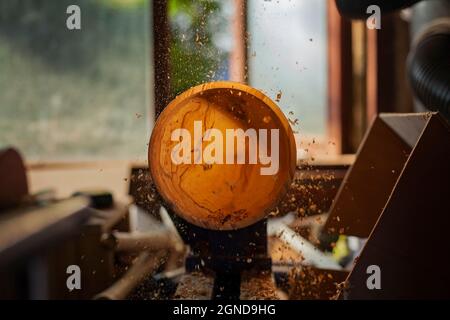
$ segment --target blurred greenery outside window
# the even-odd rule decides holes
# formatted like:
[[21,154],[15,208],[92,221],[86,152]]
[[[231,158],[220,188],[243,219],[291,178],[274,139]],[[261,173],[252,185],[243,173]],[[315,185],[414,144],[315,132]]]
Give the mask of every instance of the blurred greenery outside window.
[[[146,158],[147,144],[151,130],[153,87],[151,0],[0,0],[0,146],[13,145],[19,148],[29,160],[74,160],[121,159],[142,160]],[[325,129],[327,67],[326,46],[326,0],[276,1],[248,0],[247,14],[249,83],[275,99],[290,120],[294,130],[303,134],[324,135]],[[170,28],[170,77],[172,96],[176,95],[195,85],[206,82],[229,79],[230,54],[234,41],[231,30],[235,2],[231,0],[167,0]],[[82,31],[73,31],[66,29],[66,8],[72,4],[80,5],[82,18]]]
[[[294,131],[300,140],[309,141],[314,140],[327,144],[326,129],[328,63],[327,50],[327,0],[300,0],[296,1],[282,0],[247,0],[247,26],[248,44],[247,51],[249,84],[261,90],[276,101],[290,121]],[[171,36],[170,55],[170,78],[172,94],[174,96],[195,85],[205,82],[229,79],[230,53],[236,40],[231,33],[231,24],[235,14],[234,1],[230,0],[221,1],[209,0],[169,0],[169,16]]]
[[171,36],[170,47],[170,79],[172,96],[179,94],[193,86],[207,82],[229,79],[229,57],[233,42],[231,31],[231,21],[234,9],[232,0],[199,0],[195,1],[189,0],[168,0],[168,9]]
[[[150,0],[0,0],[0,146],[13,145],[24,154],[26,159],[34,161],[120,159],[140,160],[145,158],[151,123],[152,79],[150,18],[151,18]],[[81,10],[81,30],[67,30],[67,6],[77,4]]]

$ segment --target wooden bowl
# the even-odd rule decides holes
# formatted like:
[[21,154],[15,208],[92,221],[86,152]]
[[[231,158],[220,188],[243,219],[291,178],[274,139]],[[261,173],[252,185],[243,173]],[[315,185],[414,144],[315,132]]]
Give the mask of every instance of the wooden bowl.
[[[152,178],[159,192],[174,212],[194,225],[213,230],[233,230],[251,225],[267,216],[287,190],[294,175],[296,164],[296,149],[294,137],[290,126],[285,116],[273,101],[259,91],[243,84],[231,82],[214,82],[193,87],[177,97],[166,107],[157,120],[150,139],[148,159]],[[238,162],[238,150],[242,150],[235,139],[226,139],[227,132],[236,133],[235,129],[242,129],[245,133],[249,129],[254,129],[257,134],[257,150],[251,147],[256,142],[248,137],[245,141],[245,163]],[[267,152],[273,159],[262,163],[260,143],[263,136],[268,138]],[[220,130],[214,137],[205,130],[212,128]],[[186,129],[184,140],[177,135],[182,131],[176,129]],[[251,154],[257,157],[256,164],[252,160]],[[235,144],[227,149],[227,141]],[[278,153],[278,170],[276,170],[276,161]],[[279,140],[274,134],[278,130]],[[276,153],[276,143],[280,152]],[[223,148],[221,153],[220,144],[220,139]],[[186,160],[180,164],[180,159]],[[211,148],[213,141],[215,148]]]

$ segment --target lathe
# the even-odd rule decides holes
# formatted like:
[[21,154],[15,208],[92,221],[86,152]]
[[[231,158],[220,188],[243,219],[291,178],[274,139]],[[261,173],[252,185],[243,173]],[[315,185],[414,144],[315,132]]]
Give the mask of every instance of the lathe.
[[[216,82],[192,88],[175,99],[160,116],[153,131],[149,147],[149,163],[152,179],[168,207],[185,242],[191,247],[185,265],[187,273],[181,280],[175,296],[182,298],[200,298],[186,289],[197,277],[206,277],[212,284],[208,293],[201,292],[205,298],[239,299],[243,284],[253,277],[260,277],[265,286],[273,286],[270,296],[258,289],[254,292],[254,297],[276,298],[276,289],[272,278],[270,258],[267,251],[267,216],[287,190],[293,178],[296,165],[296,150],[294,137],[288,121],[276,104],[259,91],[241,84],[228,82]],[[221,156],[210,160],[206,169],[201,163],[180,163],[172,160],[178,140],[173,141],[173,133],[182,130],[195,134],[182,137],[194,148],[189,148],[189,158],[200,157],[209,146],[201,144],[211,130],[216,130],[213,153]],[[267,156],[278,161],[277,171],[270,175],[265,174]],[[277,138],[268,140],[266,133],[276,130]],[[227,136],[226,149],[222,146],[221,136]],[[203,119],[204,129],[195,125]],[[267,153],[268,144],[271,152]],[[241,135],[233,134],[240,131]]]
[[[450,170],[445,162],[428,163],[429,159],[449,159],[450,129],[445,119],[438,113],[399,115],[382,114],[374,121],[352,165],[297,165],[292,134],[284,116],[280,115],[276,105],[258,91],[241,84],[222,82],[195,87],[175,99],[159,117],[149,145],[149,167],[132,167],[129,187],[134,203],[124,204],[115,200],[109,192],[100,190],[82,190],[66,200],[56,200],[51,193],[28,194],[26,171],[19,154],[12,149],[0,152],[0,169],[9,193],[0,203],[3,210],[0,220],[0,294],[4,298],[59,299],[333,299],[412,297],[442,297],[450,295],[445,281],[427,281],[421,274],[432,254],[417,234],[418,230],[437,240],[447,226],[448,203],[442,201],[448,187],[442,178]],[[220,161],[203,164],[188,163],[174,164],[171,160],[172,145],[180,142],[169,140],[175,123],[187,130],[196,119],[202,119],[212,127],[240,129],[278,129],[280,134],[279,171],[273,175],[261,175],[264,165],[259,157],[257,164]],[[330,253],[333,247],[340,248],[346,241],[365,241],[364,248],[345,254],[341,265]],[[373,291],[366,286],[368,270],[378,263],[383,275],[383,290]],[[442,253],[440,263],[445,265],[450,262],[444,242],[434,241],[433,245]],[[66,286],[72,270],[81,270],[80,286]],[[236,118],[229,102],[245,106]],[[253,141],[247,137],[244,142],[246,157]],[[427,274],[427,279],[442,279],[442,273]],[[415,186],[426,183],[427,188],[418,190]],[[423,219],[426,210],[434,219]],[[434,148],[437,140],[442,148]],[[415,276],[415,284],[408,280]],[[198,152],[193,147],[191,156]]]

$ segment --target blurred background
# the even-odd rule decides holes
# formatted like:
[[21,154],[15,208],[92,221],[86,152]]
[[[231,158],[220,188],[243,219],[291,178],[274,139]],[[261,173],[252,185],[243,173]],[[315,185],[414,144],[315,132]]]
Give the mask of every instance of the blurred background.
[[[68,30],[66,9],[74,1],[28,0],[1,0],[0,8],[0,146],[14,146],[20,150],[31,169],[31,183],[33,190],[54,186],[47,177],[55,177],[53,184],[63,184],[60,189],[63,195],[87,183],[89,179],[71,184],[65,177],[53,176],[60,167],[76,169],[80,163],[92,166],[92,162],[105,161],[104,168],[120,167],[129,162],[146,162],[147,146],[155,115],[172,97],[197,84],[218,80],[229,80],[246,82],[264,92],[278,103],[290,120],[295,131],[306,138],[305,145],[313,139],[326,147],[332,139],[327,139],[327,1],[248,1],[245,7],[243,1],[213,1],[169,0],[159,5],[147,0],[87,0],[75,1],[81,8],[81,30]],[[123,184],[116,173],[115,184],[118,192],[123,194]],[[160,5],[166,7],[162,15]]]
[[[144,160],[146,156],[146,145],[152,125],[154,75],[152,17],[152,4],[146,0],[86,0],[77,2],[82,8],[82,31],[72,31],[65,28],[66,9],[73,1],[2,0],[1,5],[0,35],[1,89],[1,145],[16,145],[30,161],[79,161],[97,159],[121,159]],[[305,0],[297,2],[248,1],[248,30],[244,36],[248,42],[248,63],[246,80],[275,99],[278,93],[282,95],[279,104],[286,113],[290,112],[300,119],[303,132],[320,136],[325,134],[326,120],[327,58],[326,1]],[[237,39],[232,27],[237,10],[235,1],[203,1],[171,0],[167,3],[170,28],[169,55],[171,95],[174,96],[197,84],[217,80],[231,80],[230,58]]]
[[[449,120],[450,82],[448,68],[450,4],[448,0],[421,1],[417,0],[373,1],[386,8],[378,18],[382,29],[370,28],[366,7],[372,1],[306,0],[0,0],[0,177],[0,228],[6,236],[0,235],[0,259],[14,255],[3,244],[14,247],[17,234],[7,233],[11,225],[23,226],[26,234],[29,223],[9,211],[49,209],[48,219],[35,219],[32,225],[53,228],[51,232],[43,227],[36,234],[57,236],[50,208],[64,198],[62,207],[54,211],[97,218],[88,223],[71,221],[65,231],[83,230],[84,240],[67,244],[76,259],[84,259],[86,250],[95,244],[98,251],[83,263],[92,270],[91,288],[78,297],[90,298],[124,273],[132,258],[116,255],[115,249],[128,252],[129,237],[114,232],[146,231],[166,220],[160,215],[161,201],[148,176],[148,143],[156,117],[172,99],[192,86],[211,81],[227,80],[245,83],[262,91],[279,105],[291,124],[296,140],[298,166],[292,188],[274,211],[268,234],[261,242],[264,250],[269,236],[269,254],[275,263],[309,264],[346,272],[329,278],[344,279],[354,259],[359,253],[373,226],[359,234],[346,234],[337,228],[331,236],[321,239],[321,231],[335,197],[371,124],[380,113],[408,114],[419,111],[438,111]],[[377,144],[363,166],[367,170],[376,152],[387,181],[397,178],[413,147],[397,137],[387,143],[381,136],[378,141],[395,146],[396,168],[392,171],[390,158],[383,155],[383,144]],[[21,287],[23,273],[9,283],[9,273],[0,273],[0,277],[11,289],[11,296],[72,298],[64,286],[31,294]],[[68,6],[76,4],[81,9],[81,30],[69,30],[66,25]],[[58,254],[69,250],[65,247],[51,252],[46,265],[65,280],[66,275],[58,265],[67,261]],[[157,243],[169,242],[176,238],[164,225],[165,238],[150,238]],[[164,266],[164,272],[183,265],[178,257]],[[309,274],[294,274],[295,283],[303,283]],[[298,286],[295,298],[312,295]],[[38,268],[32,280],[46,282]],[[73,193],[85,195],[88,200],[76,202]],[[295,243],[281,235],[286,226]],[[102,269],[107,276],[99,280],[93,274]],[[17,270],[28,274],[28,261]],[[115,247],[108,242],[112,234],[116,238]],[[28,244],[35,241],[31,236],[21,240]],[[366,206],[377,209],[371,197]],[[391,189],[382,183],[387,198]],[[366,187],[363,171],[360,183]],[[30,264],[41,266],[39,258]],[[149,264],[144,255],[141,266]],[[334,222],[339,225],[339,215]]]

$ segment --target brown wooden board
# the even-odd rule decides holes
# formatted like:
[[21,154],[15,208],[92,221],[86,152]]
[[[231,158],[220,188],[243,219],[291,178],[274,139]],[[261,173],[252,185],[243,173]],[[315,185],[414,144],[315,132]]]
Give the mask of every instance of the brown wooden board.
[[355,162],[347,173],[339,189],[330,209],[330,216],[324,227],[324,231],[331,233],[342,233],[363,238],[368,237],[383,209],[404,166],[407,161],[413,147],[419,138],[421,133],[427,125],[432,114],[382,114],[377,117],[361,143]]
[[28,194],[28,185],[25,166],[22,157],[15,149],[9,148],[5,149],[0,149],[0,214],[6,211],[6,209],[10,209],[18,206]]
[[[450,298],[450,255],[448,235],[450,227],[450,183],[450,126],[444,118],[437,114],[430,114],[427,124],[403,170],[386,205],[348,279],[348,288],[343,296],[349,299],[409,299]],[[368,265],[379,265],[381,272],[381,290],[368,290],[366,283],[368,277],[367,270]]]

